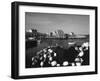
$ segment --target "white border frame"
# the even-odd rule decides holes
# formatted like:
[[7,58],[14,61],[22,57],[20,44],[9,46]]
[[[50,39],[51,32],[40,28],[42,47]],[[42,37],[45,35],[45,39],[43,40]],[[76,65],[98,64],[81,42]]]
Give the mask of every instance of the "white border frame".
[[[31,75],[35,75],[50,74],[68,73],[84,72],[92,72],[90,71],[94,72],[93,71],[95,72],[95,10],[81,9],[65,8],[61,8],[49,7],[33,6],[25,6],[21,5],[20,7],[19,5],[19,74],[20,76]],[[25,12],[35,12],[48,13],[63,14],[70,14],[85,15],[89,15],[90,17],[90,65],[88,66],[84,66],[68,67],[58,67],[42,68],[30,68],[26,69],[25,66]]]

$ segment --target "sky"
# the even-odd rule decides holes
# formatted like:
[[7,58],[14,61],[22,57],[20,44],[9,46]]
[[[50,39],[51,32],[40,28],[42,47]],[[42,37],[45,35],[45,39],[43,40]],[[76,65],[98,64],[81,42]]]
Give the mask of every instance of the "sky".
[[37,29],[39,32],[44,33],[49,33],[54,31],[59,30],[59,29],[64,31],[64,33],[68,33],[73,32],[76,34],[89,34],[89,15],[82,15],[66,14],[61,14],[45,13],[37,13],[29,12],[25,12],[25,26],[26,30],[33,28],[31,29]]

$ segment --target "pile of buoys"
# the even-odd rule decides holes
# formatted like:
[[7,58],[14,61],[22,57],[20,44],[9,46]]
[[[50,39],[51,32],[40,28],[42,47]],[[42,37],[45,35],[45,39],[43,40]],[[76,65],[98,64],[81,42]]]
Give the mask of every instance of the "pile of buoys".
[[[57,52],[53,49],[59,48],[57,46],[53,47],[54,46],[48,46],[48,47],[41,50],[37,52],[36,56],[32,57],[32,67],[53,67],[68,66],[75,66],[88,65],[89,63],[89,43],[87,42],[85,43],[84,43],[80,46],[79,47],[77,46],[71,47],[68,49],[67,50],[65,53],[65,57],[64,55],[62,56],[61,57],[58,53],[60,52]],[[71,56],[73,56],[70,58],[74,58],[73,59],[72,61],[68,60],[69,57],[67,58],[68,55],[67,54],[68,52],[70,57]],[[56,50],[60,50],[59,49],[63,50],[63,48],[59,47],[60,48]],[[76,56],[75,54],[71,55],[72,53],[74,53],[75,50]],[[85,55],[86,57],[88,59],[85,59]],[[61,62],[60,61],[59,63],[60,59],[62,59]],[[61,51],[62,54],[61,55],[64,53],[62,52]],[[72,49],[73,47],[73,51]],[[63,59],[64,57],[64,61]]]

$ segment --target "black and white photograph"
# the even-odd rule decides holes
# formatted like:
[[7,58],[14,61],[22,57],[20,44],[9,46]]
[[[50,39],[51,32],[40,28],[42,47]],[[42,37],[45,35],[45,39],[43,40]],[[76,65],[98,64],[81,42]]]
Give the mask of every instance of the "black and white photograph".
[[20,2],[19,2],[13,2],[12,5],[12,58],[11,63],[12,67],[11,72],[11,77],[15,79],[34,78],[48,77],[65,76],[80,75],[97,74],[97,8],[96,6],[72,5],[53,4],[43,3]]
[[88,66],[89,64],[89,44],[89,15],[83,15],[59,14],[41,13],[39,13],[25,12],[25,42],[26,66],[24,67],[29,68],[38,68],[43,67],[41,68],[48,67],[59,67],[84,66]]

